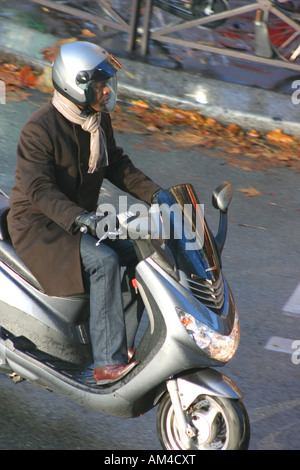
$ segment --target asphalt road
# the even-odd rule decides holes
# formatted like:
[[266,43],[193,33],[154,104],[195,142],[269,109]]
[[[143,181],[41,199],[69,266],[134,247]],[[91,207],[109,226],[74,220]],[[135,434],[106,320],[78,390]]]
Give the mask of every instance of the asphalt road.
[[[265,348],[271,338],[277,337],[289,340],[300,340],[300,314],[287,314],[283,309],[300,282],[299,258],[300,204],[299,174],[286,169],[276,169],[265,172],[244,171],[226,164],[214,150],[202,150],[162,152],[149,146],[149,137],[123,134],[117,134],[116,139],[131,156],[136,165],[164,187],[183,182],[192,182],[205,208],[205,213],[209,224],[216,230],[219,214],[211,207],[211,192],[221,181],[228,180],[233,185],[234,195],[229,214],[229,228],[227,241],[223,253],[223,268],[234,294],[240,315],[242,331],[240,347],[232,361],[223,368],[223,373],[232,378],[245,395],[244,400],[251,421],[251,435],[250,450],[300,450],[300,403],[299,390],[300,366],[295,359],[295,350],[281,351],[282,342],[271,339],[271,350]],[[156,409],[135,420],[123,420],[101,415],[25,382],[15,385],[6,376],[0,376],[0,449],[62,449],[149,450],[160,449],[155,430]],[[42,97],[37,92],[32,98],[32,102],[8,103],[0,106],[0,144],[1,148],[0,187],[9,194],[14,181],[15,153],[19,133],[25,120],[36,108]],[[253,186],[264,194],[254,197],[248,197],[237,189]],[[116,193],[110,186],[106,186],[105,195],[116,197]]]

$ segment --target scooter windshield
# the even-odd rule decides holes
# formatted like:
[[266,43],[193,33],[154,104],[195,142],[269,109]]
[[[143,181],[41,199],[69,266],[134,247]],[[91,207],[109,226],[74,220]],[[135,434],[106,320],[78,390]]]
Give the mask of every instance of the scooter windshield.
[[154,211],[157,215],[156,226],[159,222],[161,236],[172,252],[176,263],[177,268],[196,280],[199,278],[209,280],[214,282],[219,278],[220,272],[220,263],[217,251],[211,234],[205,221],[203,205],[199,203],[197,196],[191,184],[182,184],[159,192],[156,199],[155,209]]

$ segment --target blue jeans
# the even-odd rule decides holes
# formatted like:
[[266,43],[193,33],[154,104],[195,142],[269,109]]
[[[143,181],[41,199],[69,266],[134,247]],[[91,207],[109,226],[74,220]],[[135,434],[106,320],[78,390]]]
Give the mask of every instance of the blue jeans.
[[[135,267],[138,262],[133,244],[130,240],[104,240],[99,246],[95,245],[96,239],[86,233],[81,235],[80,251],[85,287],[90,291],[90,334],[95,366],[103,366],[116,364],[127,363],[127,349],[133,346],[135,336],[143,310],[143,305],[140,296],[136,294],[131,282],[135,275]],[[120,269],[123,265],[126,268],[121,281]]]

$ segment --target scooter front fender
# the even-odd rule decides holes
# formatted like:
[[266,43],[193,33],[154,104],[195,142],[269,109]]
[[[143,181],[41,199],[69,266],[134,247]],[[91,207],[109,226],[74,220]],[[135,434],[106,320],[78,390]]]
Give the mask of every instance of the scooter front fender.
[[233,381],[220,372],[213,369],[204,369],[194,372],[190,372],[183,374],[179,377],[177,377],[178,390],[183,410],[187,409],[196,398],[200,395],[218,396],[233,399],[242,399],[243,394],[233,382]]

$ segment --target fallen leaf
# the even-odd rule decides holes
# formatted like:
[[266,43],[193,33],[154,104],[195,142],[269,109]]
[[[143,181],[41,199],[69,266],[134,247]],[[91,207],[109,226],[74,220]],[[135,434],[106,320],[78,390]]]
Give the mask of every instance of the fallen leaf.
[[227,132],[232,135],[236,135],[240,133],[241,132],[241,128],[238,125],[234,124],[229,124],[227,128]]
[[159,128],[155,126],[151,125],[147,126],[146,129],[150,132],[158,132],[159,130]]
[[239,224],[237,225],[251,228],[254,228],[262,230],[267,230],[267,228],[253,225],[245,224]]
[[236,147],[234,147],[230,149],[229,148],[228,153],[233,154],[241,154],[241,152],[240,148]]
[[125,71],[125,74],[132,79],[135,79],[137,77],[135,75],[127,71]]
[[261,136],[261,132],[260,134],[257,130],[253,129],[252,129],[246,134],[250,137],[252,137],[257,138]]
[[51,63],[53,62],[56,56],[59,51],[59,46],[51,46],[38,51],[38,53],[42,54],[44,59],[45,60]]
[[247,197],[251,197],[256,196],[264,194],[262,193],[253,187],[249,186],[251,187],[245,188],[238,188],[239,191],[244,193]]
[[294,144],[296,143],[294,138],[291,136],[284,134],[281,129],[276,129],[278,130],[271,131],[266,134],[266,138],[269,140],[286,144]]
[[3,64],[6,69],[10,71],[13,71],[14,72],[19,70],[19,67],[17,65],[13,64],[10,64],[6,63],[4,64]]
[[96,34],[92,32],[88,29],[82,29],[81,34],[84,37],[96,37]]
[[49,65],[49,67],[45,67],[44,72],[38,77],[37,81],[37,85],[40,90],[45,93],[52,93],[54,90],[52,79],[52,69]]
[[206,119],[206,125],[210,127],[213,127],[217,125],[217,121],[213,118],[210,118],[210,117]]
[[35,85],[37,82],[37,77],[33,72],[31,66],[28,65],[21,68],[19,72],[19,77],[20,75],[21,80],[25,86],[30,86],[28,87]]
[[145,109],[149,108],[149,106],[145,101],[139,100],[132,100],[132,103],[137,106],[141,108],[147,108]]

